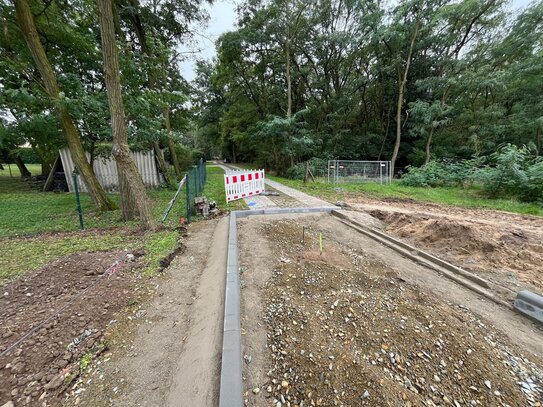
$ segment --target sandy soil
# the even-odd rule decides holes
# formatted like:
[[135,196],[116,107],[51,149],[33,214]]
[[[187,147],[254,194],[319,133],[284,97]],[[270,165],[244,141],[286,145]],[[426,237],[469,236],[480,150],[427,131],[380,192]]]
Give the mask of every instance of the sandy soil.
[[96,361],[73,387],[65,405],[70,406],[217,406],[222,340],[224,290],[226,255],[228,231],[228,217],[195,223],[190,226],[187,239],[182,240],[187,249],[174,260],[161,276],[150,281],[155,286],[151,298],[126,314],[120,314],[116,326],[105,334],[111,352],[106,359]]
[[[265,406],[338,405],[342,406],[383,405],[541,406],[543,395],[543,333],[523,318],[493,304],[413,263],[342,225],[330,216],[312,216],[282,218],[272,217],[250,218],[241,222],[242,312],[245,394],[247,406]],[[319,233],[324,236],[324,253],[319,255]],[[305,240],[302,245],[302,226],[306,226]]]
[[419,202],[411,200],[390,199],[379,201],[362,201],[358,200],[349,203],[354,209],[367,212],[381,220],[386,224],[385,230],[392,235],[401,238],[450,262],[471,271],[478,273],[485,278],[515,291],[526,288],[543,294],[543,219],[539,217],[515,214],[504,212],[476,209],[467,209]]

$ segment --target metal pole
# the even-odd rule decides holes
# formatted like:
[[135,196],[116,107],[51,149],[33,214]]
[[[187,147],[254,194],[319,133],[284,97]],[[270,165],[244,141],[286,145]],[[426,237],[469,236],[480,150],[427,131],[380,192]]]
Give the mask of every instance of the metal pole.
[[190,170],[186,175],[186,215],[187,223],[190,223],[191,209],[190,189]]
[[77,176],[78,174],[77,169],[74,169],[73,173],[74,193],[75,191],[76,201],[76,209],[78,213],[80,226],[80,229],[83,230],[84,228],[83,214],[80,202],[80,199],[78,187],[78,181]]
[[194,167],[195,179],[195,196],[199,196],[200,194],[200,192],[199,167],[197,166]]

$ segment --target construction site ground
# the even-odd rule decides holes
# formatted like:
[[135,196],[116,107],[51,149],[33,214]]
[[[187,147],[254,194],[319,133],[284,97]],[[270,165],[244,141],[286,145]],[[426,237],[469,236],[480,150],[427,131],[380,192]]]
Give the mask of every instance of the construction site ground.
[[[535,323],[406,258],[346,226],[330,215],[290,215],[253,216],[238,221],[244,397],[248,406],[435,406],[541,406],[543,402],[543,330]],[[138,253],[106,252],[102,255],[78,255],[86,267],[78,267],[74,258],[65,258],[2,286],[2,327],[0,352],[43,319],[38,311],[66,304],[104,274],[103,281],[84,292],[88,299],[77,310],[77,322],[56,317],[37,330],[8,356],[0,359],[0,405],[11,401],[17,406],[218,406],[222,339],[228,223],[227,216],[192,223],[180,241],[183,249],[164,272],[151,279],[137,278]],[[542,292],[543,219],[487,210],[469,210],[405,200],[379,200],[357,197],[347,202],[350,211],[373,226],[514,291],[526,288]],[[266,197],[250,207],[322,206],[331,204],[275,183],[270,187],[280,195]],[[324,246],[321,255],[319,238],[322,233]]]

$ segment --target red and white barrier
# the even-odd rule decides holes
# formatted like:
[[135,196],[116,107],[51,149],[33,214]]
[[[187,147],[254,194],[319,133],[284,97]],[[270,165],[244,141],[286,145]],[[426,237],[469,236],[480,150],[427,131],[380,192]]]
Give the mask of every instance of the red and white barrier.
[[232,170],[226,172],[224,176],[225,182],[226,203],[236,200],[260,194],[265,191],[264,181],[265,179],[265,174],[264,170]]

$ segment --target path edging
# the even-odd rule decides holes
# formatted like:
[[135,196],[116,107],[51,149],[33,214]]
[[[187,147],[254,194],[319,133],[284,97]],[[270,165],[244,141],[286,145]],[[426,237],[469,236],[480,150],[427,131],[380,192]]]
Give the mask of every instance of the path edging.
[[256,215],[267,215],[297,213],[330,213],[338,207],[319,207],[313,208],[306,207],[302,208],[276,208],[270,209],[234,211],[230,213],[229,226],[225,297],[222,355],[220,379],[219,407],[244,407],[243,392],[240,310],[240,289],[238,269],[237,224],[237,218],[243,218]]

